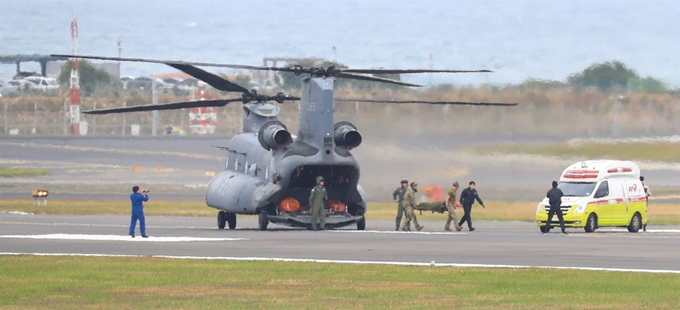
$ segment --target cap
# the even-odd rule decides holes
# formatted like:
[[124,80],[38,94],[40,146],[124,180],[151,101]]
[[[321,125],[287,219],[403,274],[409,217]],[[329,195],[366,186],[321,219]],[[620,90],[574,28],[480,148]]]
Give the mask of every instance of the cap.
[[455,181],[453,184],[454,187],[459,187],[459,185],[458,181]]
[[417,182],[414,181],[410,183],[411,184],[409,185],[413,187],[418,185]]

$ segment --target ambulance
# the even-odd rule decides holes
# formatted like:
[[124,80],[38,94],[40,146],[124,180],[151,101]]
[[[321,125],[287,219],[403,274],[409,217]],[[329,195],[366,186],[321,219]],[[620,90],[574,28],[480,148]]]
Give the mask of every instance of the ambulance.
[[[639,179],[640,175],[639,167],[631,161],[605,160],[594,160],[575,163],[564,170],[559,180],[558,187],[563,193],[561,209],[566,227],[583,227],[588,234],[600,227],[627,227],[629,232],[638,232],[647,222],[647,201],[643,186]],[[537,226],[543,231],[547,220],[549,208],[548,199],[544,198],[542,202],[538,204],[535,217]],[[554,215],[550,227],[559,227],[559,219]]]

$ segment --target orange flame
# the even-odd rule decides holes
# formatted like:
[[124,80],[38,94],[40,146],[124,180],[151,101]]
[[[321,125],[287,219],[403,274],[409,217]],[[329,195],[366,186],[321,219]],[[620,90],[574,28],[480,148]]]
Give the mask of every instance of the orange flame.
[[442,201],[446,199],[446,194],[445,189],[439,186],[425,186],[421,189],[423,194],[427,197],[429,202]]

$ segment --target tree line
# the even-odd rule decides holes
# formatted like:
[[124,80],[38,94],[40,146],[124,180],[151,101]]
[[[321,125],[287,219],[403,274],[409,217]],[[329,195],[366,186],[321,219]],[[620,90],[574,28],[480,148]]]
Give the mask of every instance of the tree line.
[[[581,91],[594,89],[603,92],[639,91],[656,93],[665,92],[680,93],[680,89],[671,89],[659,79],[649,76],[645,77],[641,76],[633,69],[618,60],[593,64],[579,72],[571,74],[564,81],[530,78],[518,84],[492,87],[511,88],[516,88],[520,90],[543,91],[562,90]],[[99,89],[106,89],[109,95],[118,96],[122,88],[121,82],[103,70],[95,68],[91,63],[85,60],[80,60],[79,67],[80,82],[81,90],[85,96],[91,96]],[[336,83],[337,88],[348,88],[360,92],[378,89],[397,89],[401,86],[382,83],[376,83],[358,80],[339,79]],[[298,90],[300,86],[299,78],[292,73],[282,72],[279,76],[279,84],[274,87],[290,91]],[[306,67],[312,66],[348,68],[346,64],[325,60],[320,62],[309,58],[287,65],[300,65]],[[66,62],[63,66],[58,80],[64,88],[68,88],[71,68],[70,62]],[[238,74],[233,82],[250,89],[254,86],[252,79],[246,74]],[[449,91],[458,88],[451,84],[441,84],[433,87],[439,91]],[[400,80],[400,74],[377,75],[378,76],[396,80]]]

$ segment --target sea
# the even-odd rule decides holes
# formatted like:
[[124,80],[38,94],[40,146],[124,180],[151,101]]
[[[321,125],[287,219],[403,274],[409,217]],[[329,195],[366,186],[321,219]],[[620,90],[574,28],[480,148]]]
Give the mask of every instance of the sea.
[[[495,73],[439,74],[402,75],[403,80],[418,83],[467,85],[520,83],[528,78],[562,80],[594,63],[613,60],[622,61],[641,75],[656,77],[672,87],[680,87],[680,1],[673,0],[417,0],[108,0],[0,0],[0,54],[34,54],[71,53],[71,19],[76,15],[78,24],[78,54],[99,55],[256,65],[263,65],[263,57],[320,57],[346,64],[352,68],[402,68],[491,69]],[[156,64],[122,63],[121,74],[135,76],[174,72],[172,68]],[[15,75],[15,65],[0,65],[0,77],[7,79]],[[37,63],[22,64],[23,71],[40,71]],[[228,73],[228,69],[209,69]]]

